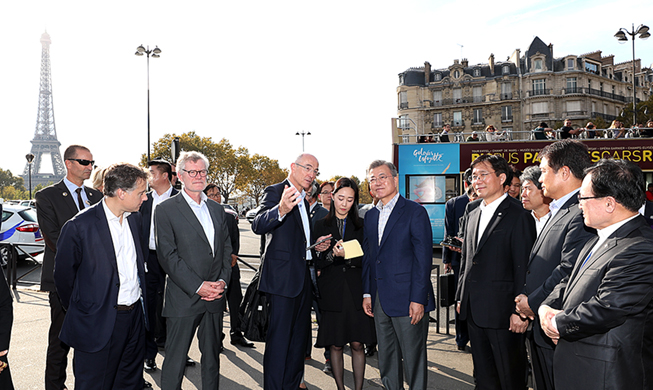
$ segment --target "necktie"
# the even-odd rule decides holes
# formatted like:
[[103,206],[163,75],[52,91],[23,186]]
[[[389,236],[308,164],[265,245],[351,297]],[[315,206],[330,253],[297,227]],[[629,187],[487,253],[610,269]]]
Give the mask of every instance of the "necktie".
[[581,266],[581,270],[590,258],[592,254],[592,253],[591,251],[585,259]]
[[77,196],[77,200],[79,208],[79,211],[83,210],[85,208],[83,200],[81,196],[81,194],[82,188],[77,188],[76,190]]

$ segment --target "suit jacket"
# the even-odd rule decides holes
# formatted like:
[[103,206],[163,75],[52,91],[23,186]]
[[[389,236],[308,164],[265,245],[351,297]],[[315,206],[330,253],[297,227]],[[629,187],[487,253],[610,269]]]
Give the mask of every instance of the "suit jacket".
[[[62,228],[64,224],[78,213],[78,209],[76,203],[76,194],[70,194],[63,180],[55,184],[47,187],[35,194],[38,223],[44,238],[46,245],[43,259],[41,275],[41,291],[55,291],[55,285],[53,276],[55,257],[58,239]],[[84,186],[84,190],[91,205],[95,204],[101,200],[103,196],[102,193],[89,187]]]
[[653,202],[647,200],[645,204],[644,215],[645,218],[648,224],[653,228]]
[[357,229],[349,220],[345,227],[344,239],[342,233],[338,227],[334,217],[329,224],[324,218],[316,222],[313,234],[313,243],[319,237],[331,234],[333,238],[328,249],[320,254],[313,252],[316,260],[316,268],[322,270],[317,280],[318,288],[320,292],[319,309],[329,311],[342,311],[343,296],[346,290],[350,292],[348,299],[353,300],[356,310],[362,310],[363,293],[362,288],[362,256],[346,260],[341,257],[334,257],[332,262],[328,261],[327,256],[332,250],[336,242],[343,238],[343,241],[358,240],[362,247],[364,240],[364,229],[362,224]]
[[571,276],[563,280],[543,303],[557,309],[563,309],[555,318],[560,337],[554,356],[555,385],[557,389],[650,389],[653,385],[653,276],[653,232],[643,217],[638,216],[616,230],[581,268],[583,262],[599,238],[588,241],[579,255]]
[[[459,226],[460,218],[464,215],[465,209],[469,201],[469,197],[465,194],[448,200],[445,205],[445,236],[456,236],[459,231]],[[445,246],[443,248],[443,263],[460,264],[460,253],[451,250]]]
[[583,212],[579,209],[577,197],[573,195],[547,223],[536,240],[531,251],[527,268],[526,280],[523,293],[527,295],[529,305],[536,315],[533,332],[535,341],[539,346],[551,349],[555,346],[549,337],[545,335],[541,328],[537,315],[537,311],[542,302],[562,279],[570,274],[580,251],[588,240],[596,236],[595,230],[584,225]]
[[367,212],[364,222],[363,269],[362,275],[363,285],[363,293],[372,295],[373,308],[377,293],[385,313],[390,317],[409,316],[410,301],[424,305],[425,313],[435,309],[435,302],[432,284],[430,279],[433,253],[432,244],[432,230],[429,217],[424,207],[400,195],[387,222],[380,244],[378,238],[379,211],[376,207]]
[[469,203],[467,207],[468,211],[462,251],[462,259],[456,299],[461,304],[460,318],[465,321],[470,305],[476,325],[485,328],[508,329],[510,316],[515,312],[514,298],[523,290],[529,253],[536,236],[534,220],[518,201],[508,195],[499,205],[489,222],[477,245],[478,226],[481,213],[480,203],[482,199]]
[[[262,269],[259,287],[260,291],[290,298],[295,298],[300,294],[304,286],[304,279],[306,275],[306,250],[308,246],[299,208],[295,206],[280,222],[278,209],[282,194],[285,186],[291,186],[287,179],[282,182],[270,186],[265,189],[261,207],[252,224],[252,229],[255,234],[265,235],[265,245],[262,256]],[[304,199],[304,206],[308,213],[309,207],[308,202]]]
[[[59,338],[65,343],[78,350],[91,353],[101,350],[108,342],[112,335],[117,313],[116,308],[120,283],[115,253],[108,223],[102,202],[84,210],[71,219],[63,228],[58,243],[55,261],[54,282],[66,314]],[[143,297],[146,293],[143,252],[141,248],[140,229],[140,213],[131,213],[127,219],[134,241],[138,274]]]
[[319,203],[315,205],[315,207],[310,211],[309,215],[311,230],[313,230],[316,222],[324,218],[328,215],[329,211],[320,204]]
[[162,202],[155,208],[154,215],[157,255],[161,266],[167,275],[163,310],[161,314],[165,317],[181,317],[197,315],[205,312],[218,313],[225,309],[225,293],[221,298],[211,301],[205,301],[196,293],[204,281],[215,281],[222,280],[229,283],[231,275],[231,257],[232,249],[224,210],[221,205],[213,201],[206,202],[214,226],[214,252],[212,250],[202,226],[181,192]]
[[[147,199],[143,202],[139,210],[142,215],[142,226],[141,230],[142,244],[141,244],[146,261],[147,262],[149,255],[149,244],[150,232],[152,221],[152,216],[153,196],[151,191],[147,195]],[[149,264],[149,261],[147,265],[148,272],[158,275],[161,275],[160,266],[158,262],[155,264]],[[173,187],[171,191],[170,197],[176,195],[179,191]],[[163,278],[164,275],[161,276]]]

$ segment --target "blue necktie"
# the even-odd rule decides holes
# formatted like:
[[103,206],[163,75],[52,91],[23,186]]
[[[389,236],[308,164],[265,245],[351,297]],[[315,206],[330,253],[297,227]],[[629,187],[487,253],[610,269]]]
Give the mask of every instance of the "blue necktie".
[[592,254],[592,253],[591,251],[585,259],[581,266],[581,270],[590,258]]

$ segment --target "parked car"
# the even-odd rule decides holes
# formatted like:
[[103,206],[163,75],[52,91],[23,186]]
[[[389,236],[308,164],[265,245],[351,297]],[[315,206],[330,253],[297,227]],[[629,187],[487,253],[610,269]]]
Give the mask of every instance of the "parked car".
[[258,212],[261,208],[263,206],[259,206],[251,210],[246,213],[246,219],[251,223],[249,224],[253,223],[253,221]]
[[[3,206],[0,233],[0,265],[5,266],[12,258],[12,256],[18,255],[18,259],[26,258],[27,256],[23,251],[28,252],[32,257],[41,253],[45,250],[44,240],[38,224],[35,210],[29,207],[5,204]],[[23,250],[14,249],[10,243],[22,249]]]
[[32,209],[36,209],[36,207],[35,200],[24,200],[20,202],[20,206],[31,207]]
[[226,213],[232,214],[236,218],[236,222],[239,223],[239,216],[235,209],[231,205],[227,204],[222,204]]

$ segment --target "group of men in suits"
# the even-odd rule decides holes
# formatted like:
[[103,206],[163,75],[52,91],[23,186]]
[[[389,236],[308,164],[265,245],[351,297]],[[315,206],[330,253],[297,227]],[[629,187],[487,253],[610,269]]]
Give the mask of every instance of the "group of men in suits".
[[[472,183],[480,199],[467,205],[460,277],[457,296],[459,316],[467,321],[478,389],[524,389],[527,377],[524,336],[530,355],[535,389],[650,388],[652,379],[648,372],[653,365],[650,351],[653,346],[653,272],[651,256],[653,248],[653,232],[638,211],[645,201],[643,173],[635,164],[622,160],[602,160],[592,166],[586,145],[574,140],[564,140],[549,145],[540,152],[539,180],[541,196],[552,199],[545,216],[528,212],[506,195],[504,185],[510,182],[508,165],[501,156],[482,155],[472,162]],[[529,198],[537,189],[523,187]],[[536,231],[535,223],[540,217],[545,221]]]

